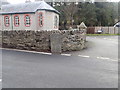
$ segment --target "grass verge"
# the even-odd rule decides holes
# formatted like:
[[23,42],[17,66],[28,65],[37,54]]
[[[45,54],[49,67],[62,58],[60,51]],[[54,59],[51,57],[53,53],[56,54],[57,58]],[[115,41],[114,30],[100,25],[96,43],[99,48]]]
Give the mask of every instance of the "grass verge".
[[120,35],[120,34],[87,34],[87,36],[109,36]]

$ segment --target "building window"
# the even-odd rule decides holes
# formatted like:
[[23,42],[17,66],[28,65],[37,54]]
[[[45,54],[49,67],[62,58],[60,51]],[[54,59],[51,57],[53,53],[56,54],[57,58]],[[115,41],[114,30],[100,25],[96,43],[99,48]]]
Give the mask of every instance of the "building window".
[[30,15],[25,15],[24,19],[25,23],[25,26],[28,27],[32,24],[31,23]]
[[58,28],[58,17],[56,15],[54,18],[54,28]]
[[14,24],[17,28],[18,27],[20,23],[19,22],[19,17],[20,16],[16,15],[14,17]]
[[9,16],[4,16],[4,23],[6,27],[9,27],[10,23],[9,20]]
[[43,13],[41,11],[39,14],[39,24],[42,28],[43,24]]

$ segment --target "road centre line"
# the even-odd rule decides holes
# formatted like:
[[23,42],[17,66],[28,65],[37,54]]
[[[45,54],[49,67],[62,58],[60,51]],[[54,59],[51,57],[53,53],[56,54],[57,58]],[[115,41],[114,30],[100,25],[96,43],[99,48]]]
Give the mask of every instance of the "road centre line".
[[90,56],[83,55],[79,55],[77,56],[89,58]]
[[0,82],[2,82],[2,79],[0,79]]
[[62,54],[60,55],[67,56],[71,56],[71,54]]
[[109,59],[111,58],[103,57],[96,57],[99,59]]
[[114,59],[109,59],[112,61],[117,61],[118,63],[118,60]]
[[111,59],[106,57],[97,57],[97,59],[107,60],[112,61],[117,61],[117,62],[119,61],[115,59]]

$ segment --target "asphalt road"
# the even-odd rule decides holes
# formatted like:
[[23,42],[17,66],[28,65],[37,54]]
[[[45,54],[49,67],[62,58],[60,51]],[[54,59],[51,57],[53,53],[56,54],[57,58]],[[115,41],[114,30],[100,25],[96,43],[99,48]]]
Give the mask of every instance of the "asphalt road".
[[118,86],[118,52],[117,54],[118,45],[117,36],[109,36],[105,37],[101,36],[102,37],[87,37],[88,44],[88,48],[85,49],[85,50],[73,52],[66,52],[65,54],[59,55],[47,55],[35,53],[22,52],[10,50],[2,50],[2,71],[3,69],[2,76],[2,82],[3,88],[117,88]]
[[96,57],[101,58],[103,58],[101,57],[115,60],[118,60],[118,36],[88,36],[87,39],[88,43],[87,41],[87,48],[83,50],[74,52],[66,52],[67,54],[78,55],[82,55],[89,56],[93,58],[98,58]]
[[1,90],[2,86],[2,51],[0,51],[0,90]]

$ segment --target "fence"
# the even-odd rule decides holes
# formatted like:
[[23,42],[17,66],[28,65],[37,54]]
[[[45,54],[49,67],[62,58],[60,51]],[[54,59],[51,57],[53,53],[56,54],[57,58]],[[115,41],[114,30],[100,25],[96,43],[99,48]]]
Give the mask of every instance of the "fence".
[[102,33],[105,34],[118,34],[119,32],[119,28],[117,27],[88,27],[87,30],[87,34],[93,34],[98,33],[98,30],[102,30]]

